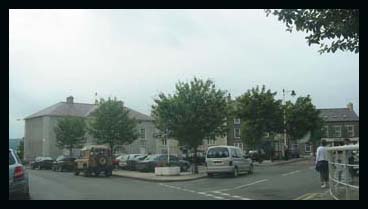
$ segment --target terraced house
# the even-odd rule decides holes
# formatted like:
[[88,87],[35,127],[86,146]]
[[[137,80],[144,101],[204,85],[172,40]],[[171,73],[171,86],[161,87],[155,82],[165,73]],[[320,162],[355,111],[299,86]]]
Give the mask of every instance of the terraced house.
[[[93,111],[98,107],[94,104],[79,103],[75,103],[72,96],[67,98],[65,102],[60,102],[53,105],[31,115],[25,118],[25,132],[24,143],[25,154],[24,156],[25,160],[34,160],[35,157],[40,156],[49,156],[54,158],[64,153],[65,150],[59,149],[56,145],[56,137],[54,132],[54,128],[60,118],[73,116],[75,117],[88,118]],[[129,153],[161,153],[165,152],[167,148],[166,144],[167,142],[159,138],[155,137],[156,129],[153,123],[153,119],[149,116],[126,107],[129,111],[129,116],[138,120],[138,130],[140,134],[139,138],[129,145],[119,146],[115,147],[114,150],[118,152]],[[179,150],[175,140],[170,139],[170,153],[174,154],[178,154]],[[87,140],[86,145],[95,143],[95,139],[87,134]]]
[[323,140],[324,139],[332,146],[343,141],[346,137],[347,138],[354,143],[359,143],[359,118],[355,112],[353,108],[353,104],[349,103],[346,108],[338,108],[320,109],[320,115],[325,121]]

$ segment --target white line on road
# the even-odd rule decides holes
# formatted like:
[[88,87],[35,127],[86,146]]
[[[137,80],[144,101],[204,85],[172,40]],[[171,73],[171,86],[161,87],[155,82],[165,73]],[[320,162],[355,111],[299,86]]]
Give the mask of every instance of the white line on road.
[[247,184],[239,186],[232,188],[222,189],[214,191],[212,192],[216,192],[216,191],[220,192],[225,191],[234,190],[242,188],[253,185],[259,183],[267,181],[269,181],[269,179],[263,179],[258,181],[257,181]]
[[221,195],[234,198],[236,199],[247,200],[251,200],[251,199],[243,197],[237,195],[233,195],[219,191],[213,191],[213,193],[218,193],[216,194]]
[[299,170],[297,170],[287,173],[282,174],[282,176],[286,176],[291,175],[302,171]]
[[263,182],[268,181],[270,180],[268,179],[264,179],[251,183],[244,185],[239,186],[234,188],[234,189],[238,189],[252,185]]

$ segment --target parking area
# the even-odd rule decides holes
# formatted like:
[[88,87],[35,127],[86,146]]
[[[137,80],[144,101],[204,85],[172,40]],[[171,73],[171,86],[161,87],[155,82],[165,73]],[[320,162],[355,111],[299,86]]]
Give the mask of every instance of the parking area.
[[216,176],[212,178],[203,178],[195,180],[179,182],[150,182],[127,178],[123,178],[115,176],[109,177],[100,176],[96,177],[75,176],[69,172],[54,172],[50,170],[30,170],[30,191],[32,199],[108,199],[112,200],[147,199],[159,200],[160,199],[177,200],[181,199],[188,200],[267,200],[271,199],[280,200],[288,200],[295,199],[303,195],[314,193],[322,193],[328,191],[320,188],[318,173],[315,172],[313,164],[309,161],[301,161],[285,165],[257,167],[252,174],[247,174],[241,175],[235,178],[227,175]]

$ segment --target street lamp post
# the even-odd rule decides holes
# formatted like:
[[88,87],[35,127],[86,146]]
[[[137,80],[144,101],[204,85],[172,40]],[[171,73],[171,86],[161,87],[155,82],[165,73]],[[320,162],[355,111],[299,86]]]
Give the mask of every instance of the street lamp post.
[[282,151],[284,158],[286,155],[285,150],[286,152],[285,148],[287,148],[288,144],[287,145],[287,140],[286,123],[286,108],[285,93],[291,93],[291,96],[295,96],[296,95],[294,90],[287,90],[283,89],[283,100],[284,106],[283,115],[284,131],[284,143],[282,147]]
[[168,164],[170,164],[170,160],[169,162],[170,158],[170,148],[168,138],[167,140],[168,136],[167,138],[168,133],[168,129],[166,129],[165,132],[165,139],[167,147],[168,160]]

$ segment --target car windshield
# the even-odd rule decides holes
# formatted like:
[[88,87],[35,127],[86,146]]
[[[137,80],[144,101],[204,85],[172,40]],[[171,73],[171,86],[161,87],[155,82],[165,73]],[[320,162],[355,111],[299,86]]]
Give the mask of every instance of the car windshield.
[[58,161],[62,160],[66,157],[63,156],[60,156],[55,160]]
[[156,160],[155,159],[159,156],[161,155],[159,155],[151,155],[144,159],[144,161]]
[[207,154],[207,158],[224,158],[229,157],[229,153],[227,148],[223,147],[219,147],[215,148],[209,149]]

